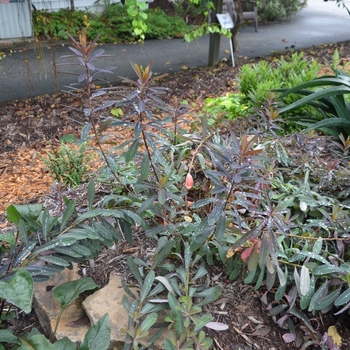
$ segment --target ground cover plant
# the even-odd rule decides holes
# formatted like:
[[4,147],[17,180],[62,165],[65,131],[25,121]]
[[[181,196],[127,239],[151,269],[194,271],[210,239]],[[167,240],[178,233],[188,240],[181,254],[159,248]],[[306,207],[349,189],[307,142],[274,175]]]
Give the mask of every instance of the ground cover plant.
[[[125,286],[126,293],[131,294],[132,302],[123,301],[129,313],[129,326],[126,330],[126,348],[149,348],[155,339],[148,337],[149,328],[157,324],[157,315],[161,309],[166,315],[165,326],[171,329],[171,335],[164,345],[165,349],[190,348],[210,348],[212,341],[204,332],[208,327],[224,331],[226,323],[216,322],[215,315],[202,310],[220,297],[221,289],[218,285],[209,285],[205,277],[212,266],[219,263],[228,279],[234,281],[241,273],[245,283],[267,291],[262,300],[278,324],[289,329],[283,339],[305,348],[312,344],[332,349],[339,347],[334,331],[315,326],[310,318],[321,311],[326,312],[335,306],[338,313],[346,312],[349,306],[348,287],[348,228],[349,216],[347,203],[348,161],[348,141],[344,136],[340,144],[335,138],[333,144],[312,132],[296,134],[292,149],[281,138],[269,137],[273,125],[252,138],[244,132],[235,134],[230,126],[207,125],[205,117],[197,131],[187,127],[183,117],[187,107],[175,100],[172,107],[161,101],[168,89],[152,85],[152,63],[143,68],[134,63],[137,81],[126,80],[134,89],[117,90],[119,98],[98,102],[109,90],[89,90],[90,77],[99,70],[90,64],[104,54],[96,48],[96,41],[90,44],[82,37],[80,41],[73,41],[73,52],[79,57],[83,70],[79,80],[88,82],[88,89],[79,91],[75,86],[71,93],[78,94],[84,103],[84,113],[87,123],[82,131],[80,143],[93,138],[105,163],[100,178],[112,179],[112,191],[97,208],[94,200],[95,184],[91,181],[88,192],[88,211],[79,213],[74,202],[69,202],[62,196],[62,213],[54,218],[41,207],[9,207],[8,214],[19,228],[6,236],[3,259],[9,259],[11,271],[5,267],[2,287],[7,288],[19,265],[30,273],[27,262],[17,257],[28,257],[18,249],[29,249],[25,240],[26,235],[32,240],[34,256],[54,268],[98,254],[101,242],[107,245],[124,239],[132,241],[135,222],[140,226],[144,235],[155,239],[155,250],[151,264],[141,259],[128,258],[127,263],[140,289],[140,295],[135,295]],[[116,125],[131,129],[130,139],[106,152],[99,145],[108,142],[108,131]],[[127,108],[121,118],[109,117],[104,114],[110,108]],[[119,170],[125,165],[130,165],[131,172],[127,180],[120,181]],[[60,247],[61,237],[73,232],[76,241],[63,241],[67,246]],[[264,128],[267,113],[261,108],[259,128]],[[36,264],[39,275],[45,277],[44,268]],[[21,341],[7,333],[8,342]],[[17,304],[5,294],[2,299]],[[50,247],[50,255],[39,255]],[[113,218],[112,224],[103,217]],[[68,301],[62,297],[62,306]]]

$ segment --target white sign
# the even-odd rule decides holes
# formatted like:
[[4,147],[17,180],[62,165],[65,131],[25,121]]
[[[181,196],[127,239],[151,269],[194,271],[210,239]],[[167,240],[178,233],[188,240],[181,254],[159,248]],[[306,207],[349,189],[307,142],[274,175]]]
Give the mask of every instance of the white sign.
[[226,14],[216,14],[218,20],[222,28],[226,29],[230,29],[234,28],[234,24],[232,19],[229,13],[224,13]]

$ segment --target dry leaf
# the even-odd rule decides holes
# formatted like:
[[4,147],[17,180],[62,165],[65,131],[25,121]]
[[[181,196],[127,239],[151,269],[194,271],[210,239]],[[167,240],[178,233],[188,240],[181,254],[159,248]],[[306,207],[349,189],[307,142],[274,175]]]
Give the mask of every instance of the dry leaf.
[[327,331],[328,334],[332,339],[335,345],[339,346],[339,348],[342,344],[342,339],[337,330],[335,326],[330,326]]

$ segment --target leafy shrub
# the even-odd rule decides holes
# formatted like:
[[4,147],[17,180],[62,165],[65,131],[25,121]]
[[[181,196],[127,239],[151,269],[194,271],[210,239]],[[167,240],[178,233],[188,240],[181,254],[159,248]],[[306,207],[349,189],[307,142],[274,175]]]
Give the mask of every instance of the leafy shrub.
[[[62,9],[57,12],[51,12],[44,10],[36,10],[33,12],[34,34],[37,36],[48,36],[57,39],[69,39],[67,32],[75,36],[79,33],[82,27],[86,28],[88,38],[92,40],[99,34],[101,42],[122,42],[135,41],[137,38],[134,32],[133,22],[134,18],[128,14],[128,7],[117,4],[109,4],[102,14],[93,14],[87,11]],[[181,17],[167,15],[161,10],[155,9],[145,11],[147,18],[144,20],[147,27],[145,34],[145,39],[177,37],[182,37],[191,29]]]
[[308,0],[299,1],[301,0],[258,0],[257,3],[258,10],[259,20],[263,22],[268,21],[273,21],[288,18],[296,13],[306,6]]
[[259,107],[264,101],[266,101],[272,89],[275,89],[287,87],[292,87],[300,83],[308,81],[317,77],[317,74],[321,67],[321,65],[314,60],[309,61],[304,58],[304,54],[302,53],[294,53],[288,57],[282,57],[276,62],[270,64],[265,61],[261,61],[257,64],[251,65],[244,65],[241,69],[238,78],[240,93],[245,96],[250,105]]
[[[239,94],[230,94],[224,97],[212,98],[206,99],[205,111],[214,116],[218,113],[224,113],[226,118],[233,120],[238,116],[255,117],[258,111],[270,101],[274,96],[272,91],[279,88],[286,87],[291,87],[302,82],[305,82],[316,77],[321,65],[314,61],[309,61],[305,59],[303,53],[295,53],[288,57],[282,57],[278,60],[272,63],[263,60],[256,64],[252,65],[243,65],[237,77],[239,85]],[[293,132],[301,128],[284,118],[283,128],[284,132]],[[298,109],[299,114],[310,114],[311,108]],[[296,97],[292,95],[288,95],[289,104],[296,101]],[[274,110],[278,110],[277,106],[273,106]]]
[[56,12],[50,12],[46,10],[33,10],[33,19],[34,35],[37,36],[51,37],[57,39],[62,39],[66,40],[69,38],[67,33],[78,33],[81,28],[88,25],[88,19],[92,16],[89,13],[79,10],[72,11],[68,9],[61,9]]

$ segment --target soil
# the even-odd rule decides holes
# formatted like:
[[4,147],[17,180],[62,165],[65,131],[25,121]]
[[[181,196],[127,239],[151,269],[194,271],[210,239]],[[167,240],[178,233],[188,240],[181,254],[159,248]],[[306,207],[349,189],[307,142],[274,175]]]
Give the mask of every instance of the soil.
[[[42,156],[59,145],[59,138],[67,133],[78,136],[82,125],[74,121],[85,122],[83,115],[69,107],[81,108],[81,101],[63,93],[59,93],[24,100],[4,103],[0,105],[0,230],[5,231],[10,228],[5,215],[6,207],[14,203],[18,204],[42,202],[47,198],[52,183],[52,179],[40,158]],[[229,329],[220,333],[213,331],[207,332],[214,340],[215,349],[295,349],[294,343],[286,344],[282,338],[284,331],[276,325],[261,301],[264,291],[256,291],[239,280],[229,282],[221,273],[223,269],[219,266],[208,267],[211,281],[221,286],[223,291],[221,299],[209,308],[217,321],[229,324]],[[236,76],[242,63],[256,63],[260,58],[249,61],[243,57],[238,57],[236,67],[232,68],[229,62],[222,62],[216,67],[188,70],[156,78],[155,85],[169,87],[171,92],[165,99],[170,102],[175,96],[181,101],[186,99],[191,107],[189,115],[194,114],[203,104],[205,98],[212,96],[219,96],[236,90]],[[131,246],[124,243],[115,250],[105,250],[95,262],[94,270],[88,265],[84,271],[92,276],[101,287],[107,283],[109,272],[117,270],[121,273],[126,273],[125,264],[114,265],[109,263],[114,258],[131,254],[142,258],[144,247],[151,246],[152,242],[145,242],[139,236]],[[350,41],[303,50],[306,57],[316,59],[323,63],[326,58],[329,62],[336,47],[344,64],[350,60]],[[27,316],[19,312],[12,326],[15,334],[39,324],[34,314]],[[349,332],[342,322],[338,330],[343,338],[343,349],[350,348]],[[321,331],[327,330],[328,326],[336,324],[337,320],[324,316],[319,322]],[[272,62],[280,54],[264,58]],[[69,190],[72,197],[79,192]],[[91,163],[92,170],[96,163]]]

